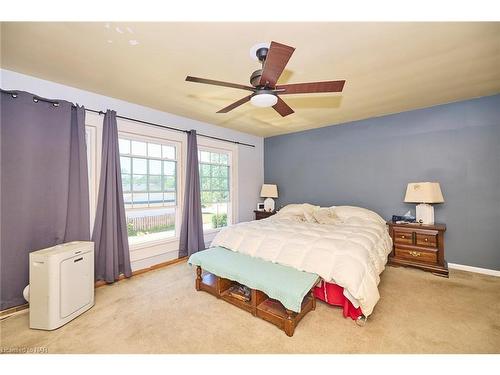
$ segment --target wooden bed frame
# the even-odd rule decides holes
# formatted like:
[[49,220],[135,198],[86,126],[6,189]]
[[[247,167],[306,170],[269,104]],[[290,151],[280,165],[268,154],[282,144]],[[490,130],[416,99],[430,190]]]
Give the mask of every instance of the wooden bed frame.
[[293,336],[296,327],[299,321],[310,311],[315,310],[316,304],[316,299],[312,291],[304,297],[302,304],[301,312],[297,313],[285,308],[279,301],[270,298],[264,293],[258,290],[249,288],[251,291],[251,297],[250,301],[243,301],[233,297],[229,293],[228,289],[233,285],[237,284],[235,281],[229,280],[207,272],[203,273],[202,268],[197,265],[196,272],[196,291],[205,291],[250,313],[277,326],[285,332],[289,337]]

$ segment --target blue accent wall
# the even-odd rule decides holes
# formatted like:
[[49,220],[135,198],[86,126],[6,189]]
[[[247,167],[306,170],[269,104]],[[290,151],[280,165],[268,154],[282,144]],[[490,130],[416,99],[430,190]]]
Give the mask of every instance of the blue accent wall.
[[446,203],[435,205],[435,222],[446,223],[445,244],[445,255],[448,262],[478,267],[500,270],[500,95],[486,97],[459,102],[285,135],[266,138],[264,144],[265,183],[277,183],[279,191],[277,207],[290,203],[307,202],[324,206],[339,205],[351,205],[364,207],[374,210],[386,219],[390,219],[393,214],[403,214],[409,210],[414,214],[416,205],[403,202],[407,182],[439,181]]

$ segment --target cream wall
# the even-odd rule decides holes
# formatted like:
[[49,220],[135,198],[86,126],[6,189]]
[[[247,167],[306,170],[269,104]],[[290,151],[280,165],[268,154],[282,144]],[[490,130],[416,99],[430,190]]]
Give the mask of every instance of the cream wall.
[[[237,211],[236,222],[252,220],[256,202],[260,200],[259,196],[260,188],[264,178],[263,159],[263,138],[175,115],[83,90],[11,71],[0,69],[0,85],[3,90],[24,90],[43,97],[66,100],[83,105],[87,108],[102,110],[111,109],[116,111],[120,115],[188,130],[193,129],[200,133],[255,145],[255,148],[237,145],[237,196],[236,203]],[[176,242],[171,244],[154,246],[140,252],[132,252],[133,269],[140,269],[161,262],[176,258],[178,249]],[[88,114],[88,121],[95,122],[103,121],[101,117]],[[206,236],[206,242],[210,241],[212,236]],[[200,137],[200,142],[208,139]],[[96,146],[100,150],[100,143]],[[183,133],[175,133],[179,136]]]

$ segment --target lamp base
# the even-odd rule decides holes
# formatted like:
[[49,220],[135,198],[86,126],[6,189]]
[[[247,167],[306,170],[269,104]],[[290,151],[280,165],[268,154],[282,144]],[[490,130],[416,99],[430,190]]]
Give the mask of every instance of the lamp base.
[[274,211],[275,209],[275,203],[273,198],[266,198],[264,201],[264,210],[270,212]]
[[416,220],[418,223],[430,225],[434,224],[434,208],[433,206],[428,204],[423,203],[416,206]]

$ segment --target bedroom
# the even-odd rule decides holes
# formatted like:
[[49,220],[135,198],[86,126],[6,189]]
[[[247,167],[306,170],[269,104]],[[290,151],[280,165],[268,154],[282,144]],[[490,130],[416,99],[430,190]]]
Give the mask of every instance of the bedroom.
[[499,354],[499,325],[500,255],[497,241],[500,215],[500,22],[229,22],[135,22],[109,18],[92,22],[17,22],[2,20],[1,27],[1,232],[1,353],[96,354],[370,354]]

